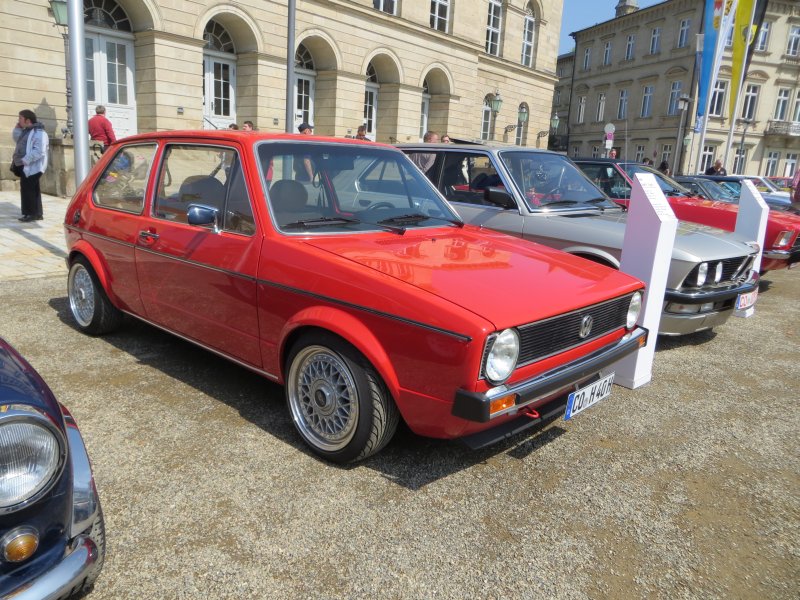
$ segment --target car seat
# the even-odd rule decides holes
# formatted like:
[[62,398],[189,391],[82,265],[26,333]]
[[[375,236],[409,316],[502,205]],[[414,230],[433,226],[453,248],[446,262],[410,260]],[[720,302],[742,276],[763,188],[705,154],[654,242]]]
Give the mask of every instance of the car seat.
[[301,212],[307,209],[308,192],[302,183],[291,179],[283,179],[274,182],[268,191],[273,209],[277,212]]

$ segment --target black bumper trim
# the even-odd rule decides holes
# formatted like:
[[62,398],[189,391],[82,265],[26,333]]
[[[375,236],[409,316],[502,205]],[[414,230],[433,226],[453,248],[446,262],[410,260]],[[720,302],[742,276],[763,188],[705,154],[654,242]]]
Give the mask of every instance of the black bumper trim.
[[716,302],[734,299],[739,295],[751,292],[758,288],[759,277],[754,271],[747,280],[738,286],[715,290],[704,291],[688,292],[671,289],[667,289],[665,293],[665,300],[669,302],[674,302],[684,304],[699,304],[711,302]]
[[585,379],[640,348],[640,340],[646,341],[648,333],[646,329],[637,326],[632,332],[612,346],[602,348],[578,361],[542,374],[531,379],[508,386],[500,386],[487,393],[472,392],[461,389],[456,392],[455,399],[452,410],[453,415],[470,421],[485,423],[491,420],[489,411],[491,399],[511,394],[517,395],[515,407],[518,409],[537,400],[544,398]]

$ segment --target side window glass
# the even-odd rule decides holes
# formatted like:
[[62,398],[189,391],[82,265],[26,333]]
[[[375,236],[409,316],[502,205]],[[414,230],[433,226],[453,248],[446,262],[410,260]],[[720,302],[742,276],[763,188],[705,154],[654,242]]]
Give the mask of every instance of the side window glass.
[[255,223],[252,208],[239,158],[235,157],[228,173],[228,192],[225,209],[223,229],[229,231],[246,235],[252,235],[255,231]]
[[182,223],[188,223],[187,216],[189,205],[198,204],[217,209],[222,217],[231,169],[236,159],[236,153],[232,148],[186,145],[170,145],[165,149],[153,211],[155,217]]
[[484,190],[489,186],[502,186],[500,177],[489,157],[484,155],[448,153],[445,160],[442,175],[441,191],[450,201],[481,205],[485,205],[484,198]]
[[96,205],[108,208],[122,210],[128,212],[141,213],[144,205],[144,199],[150,167],[157,147],[156,143],[125,146],[119,149],[114,157],[98,180],[93,193],[93,200]]
[[631,194],[631,187],[623,176],[613,168],[609,167],[608,169],[610,177],[611,191],[611,197],[616,198],[630,198]]

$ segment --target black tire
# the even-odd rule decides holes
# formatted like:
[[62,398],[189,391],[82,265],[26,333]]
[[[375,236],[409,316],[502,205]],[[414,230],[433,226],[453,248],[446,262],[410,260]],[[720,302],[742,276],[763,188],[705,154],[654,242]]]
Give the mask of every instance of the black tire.
[[363,355],[350,345],[332,334],[317,333],[304,335],[294,344],[287,358],[286,398],[294,425],[303,439],[317,455],[336,463],[344,463],[361,460],[381,450],[391,440],[399,421],[399,412],[383,381]]
[[71,265],[68,276],[68,295],[70,310],[74,320],[80,330],[91,335],[100,335],[111,332],[119,327],[122,321],[123,313],[112,304],[105,292],[88,260],[82,256],[77,256]]

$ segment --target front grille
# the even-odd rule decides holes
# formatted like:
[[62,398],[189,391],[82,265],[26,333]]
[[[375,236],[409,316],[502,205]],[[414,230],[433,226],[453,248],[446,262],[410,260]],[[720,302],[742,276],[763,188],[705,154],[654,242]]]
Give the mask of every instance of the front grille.
[[[719,286],[729,285],[745,280],[752,267],[754,260],[754,256],[749,256],[728,258],[717,261],[708,261],[708,274],[704,286],[696,286],[685,282],[693,282],[697,280],[697,275],[700,265],[695,266],[685,279],[682,288],[709,289]],[[719,283],[714,283],[714,275],[718,263],[722,263],[722,276]]]
[[[517,367],[523,366],[570,349],[602,336],[625,326],[632,293],[628,295],[543,320],[516,327],[520,337],[520,354]],[[579,337],[583,318],[588,315],[592,317],[591,332],[584,338]],[[484,355],[484,363],[490,347],[488,343]]]

